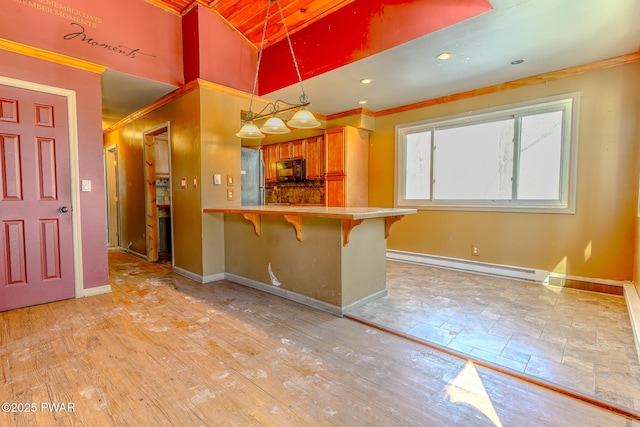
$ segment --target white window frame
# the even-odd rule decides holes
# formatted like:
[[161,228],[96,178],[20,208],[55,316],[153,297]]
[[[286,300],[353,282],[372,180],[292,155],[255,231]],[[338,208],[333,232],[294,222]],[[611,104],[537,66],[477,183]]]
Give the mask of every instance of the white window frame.
[[[395,174],[395,206],[400,207],[409,207],[424,210],[453,210],[476,211],[555,213],[575,214],[576,204],[576,192],[579,106],[580,92],[575,92],[555,96],[443,117],[404,124],[395,125],[395,145],[396,151]],[[516,117],[538,112],[546,112],[561,109],[565,111],[562,132],[562,145],[560,181],[560,197],[558,201],[535,200],[434,200],[433,173],[434,151],[431,155],[431,181],[430,200],[405,199],[405,136],[414,133],[431,131],[431,147],[433,151],[433,141],[436,129],[474,124],[512,117]],[[517,168],[514,174],[517,180]],[[517,161],[513,168],[518,167]],[[516,126],[520,123],[516,119]]]

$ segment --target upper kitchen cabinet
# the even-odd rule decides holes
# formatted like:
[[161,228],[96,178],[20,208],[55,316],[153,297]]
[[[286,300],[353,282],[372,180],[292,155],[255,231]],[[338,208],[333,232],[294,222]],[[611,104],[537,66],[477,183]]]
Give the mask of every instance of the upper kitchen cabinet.
[[261,147],[263,151],[264,173],[265,182],[276,182],[276,162],[279,157],[279,144],[272,144]]
[[349,126],[326,130],[325,140],[325,206],[337,206],[364,207],[368,206],[369,139],[369,132]]
[[153,141],[154,159],[155,175],[161,177],[168,177],[170,173],[169,150],[168,139],[166,135],[158,135],[154,137]]
[[323,150],[324,142],[324,136],[319,136],[306,139],[306,179],[311,180],[323,179],[324,169],[323,165],[324,163],[324,154]]
[[305,140],[304,139],[300,140],[297,140],[285,142],[279,144],[279,160],[299,159],[305,157]]
[[327,130],[325,141],[326,149],[325,172],[326,176],[337,175],[343,175],[346,173],[345,152],[346,145],[345,142],[345,129],[344,127],[338,128]]

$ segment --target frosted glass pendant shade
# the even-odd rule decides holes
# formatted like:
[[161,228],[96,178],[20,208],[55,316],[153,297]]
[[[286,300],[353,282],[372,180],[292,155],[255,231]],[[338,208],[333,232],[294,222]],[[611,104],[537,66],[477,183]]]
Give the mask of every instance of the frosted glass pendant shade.
[[266,137],[258,128],[255,124],[250,122],[246,123],[236,135],[241,138],[252,139],[260,139]]
[[290,130],[279,117],[270,117],[260,129],[261,132],[271,134],[282,134],[289,133]]
[[315,128],[320,126],[320,123],[314,116],[311,112],[305,109],[302,109],[297,111],[291,119],[287,123],[288,126],[295,128],[307,129],[310,128]]

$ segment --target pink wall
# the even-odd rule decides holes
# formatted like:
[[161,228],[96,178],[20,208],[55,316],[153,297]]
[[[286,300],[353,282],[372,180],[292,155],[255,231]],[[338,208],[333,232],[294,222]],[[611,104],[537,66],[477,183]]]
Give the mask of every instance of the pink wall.
[[74,0],[0,0],[0,8],[3,18],[0,27],[0,37],[9,40],[99,64],[114,70],[173,85],[183,84],[181,18],[145,1],[118,0],[100,1]]
[[[0,11],[10,19],[4,19],[0,28],[0,37],[17,42],[100,64],[114,70],[177,86],[194,79],[199,78],[248,92],[252,90],[257,58],[256,49],[240,36],[212,11],[199,4],[183,18],[145,1],[117,0],[104,1],[70,0],[0,0]],[[490,10],[489,0],[460,0],[447,2],[440,0],[368,0],[353,2],[291,36],[303,79],[307,79],[385,50]],[[286,39],[265,49],[259,76],[259,93],[264,94],[298,82]]]
[[[185,81],[191,81],[196,77],[247,92],[252,91],[258,52],[216,15],[205,7],[198,5],[189,12],[183,19],[183,36],[185,41]],[[186,44],[195,44],[197,39],[197,50],[187,46]]]
[[108,284],[108,268],[106,234],[106,213],[104,187],[104,173],[102,149],[100,75],[48,62],[0,50],[0,75],[12,78],[75,91],[77,104],[79,165],[79,179],[92,181],[92,192],[80,192],[81,223],[84,289]]

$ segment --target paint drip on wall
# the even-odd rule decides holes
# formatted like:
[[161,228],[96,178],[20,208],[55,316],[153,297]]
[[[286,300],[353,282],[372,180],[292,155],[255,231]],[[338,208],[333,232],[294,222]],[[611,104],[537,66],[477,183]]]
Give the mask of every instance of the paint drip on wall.
[[273,272],[272,270],[271,263],[269,263],[268,267],[268,271],[271,281],[272,285],[280,287],[281,283],[277,278]]

